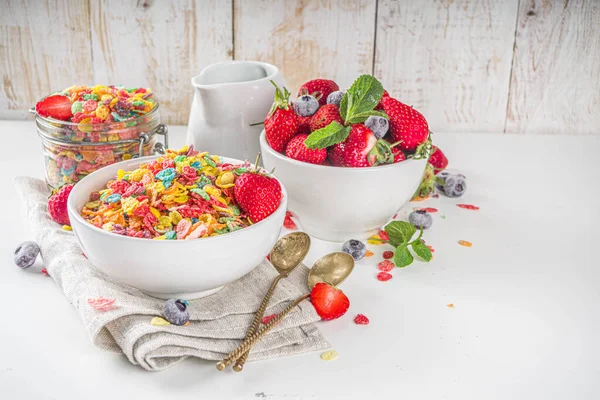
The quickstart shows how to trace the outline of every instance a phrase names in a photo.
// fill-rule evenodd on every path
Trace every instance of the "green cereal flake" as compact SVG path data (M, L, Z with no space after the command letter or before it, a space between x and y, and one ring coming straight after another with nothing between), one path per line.
M174 158L174 162L177 163L184 161L186 158L186 156L184 155L179 155Z
M146 104L142 101L134 101L132 104L135 106L143 106Z
M224 234L229 232L228 228L224 228L222 229L215 229L215 232L218 234Z
M190 191L199 195L205 200L208 201L210 201L210 197L204 190L197 188L193 188L195 189L191 189Z
M198 188L202 189L205 185L210 184L211 184L210 178L209 180L205 175L201 175L201 176L198 182L197 183Z
M83 97L84 100L92 100L97 101L98 99L98 95L96 94L84 94Z
M229 207L231 209L235 216L239 216L240 214L240 210L238 206L237 205L233 205Z
M222 217L220 218L219 218L218 222L223 224L229 222L234 221L237 219L233 217Z
M229 229L230 233L231 232L241 229L241 227L232 223L233 222L227 222L227 224L226 224Z
M204 159L208 165L212 166L210 167L215 167L217 166L215 162L207 155L206 156L205 154Z

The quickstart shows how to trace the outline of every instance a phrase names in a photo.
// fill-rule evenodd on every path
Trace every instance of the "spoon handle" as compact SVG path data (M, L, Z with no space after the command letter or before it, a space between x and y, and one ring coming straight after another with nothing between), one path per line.
M263 316L267 306L271 298L275 288L283 276L284 275L278 275L273 281L270 287L262 301L255 315L250 327L247 332L246 338L255 333L258 328ZM250 352L246 352L237 360L233 367L234 371L241 372Z
M247 337L233 352L229 353L227 357L221 361L216 365L218 370L223 370L242 355L250 350L256 342L257 342L267 333L288 314L302 301L310 297L310 292L298 298L285 309L259 330Z

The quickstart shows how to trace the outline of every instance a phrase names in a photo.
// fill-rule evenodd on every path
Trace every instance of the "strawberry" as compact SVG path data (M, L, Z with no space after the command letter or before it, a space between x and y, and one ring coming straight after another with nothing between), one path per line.
M319 108L319 109L311 118L309 124L311 133L312 132L325 127L331 123L331 122L336 121L341 124L344 124L339 113L339 108L334 104L327 104Z
M73 185L64 185L59 189L49 198L48 203L48 211L53 220L58 223L62 225L70 225L70 222L67 209L67 203L68 197L70 193L73 188Z
M307 134L298 134L290 140L286 148L285 155L293 159L314 164L322 164L327 157L327 149L309 149L304 142L309 135Z
M383 108L382 101L385 97L389 97L389 93L384 89L383 94L381 99L375 108L375 110L382 110Z
M353 124L351 128L350 132L345 141L333 145L329 150L329 159L333 166L354 167L367 167L373 165L384 164L393 162L393 159L390 144L384 140L378 140L369 128L362 124Z
M383 97L381 101L384 110L389 118L389 133L393 142L402 141L399 145L401 149L411 151L417 149L417 147L427 141L429 135L429 131L427 122L421 113L409 106L391 97Z
M392 149L392 153L394 154L394 161L392 162L397 163L406 160L406 158L404 154L401 149L397 146Z
M320 106L325 106L328 95L331 93L339 90L339 87L334 81L325 79L315 79L307 82L302 85L299 90L297 97L301 96L304 90L318 99Z
M289 103L289 91L284 87L283 91L272 81L270 82L276 87L274 102L270 111L264 121L264 126L266 134L266 140L273 149L281 153L284 151L286 146L289 141L298 131L298 122L297 117Z
M38 102L35 107L37 114L43 117L48 117L53 118L59 120L67 121L73 115L71 109L71 102L69 98L65 96L56 94L58 95L52 95L45 98Z
M448 164L448 160L444 154L439 148L434 146L434 150L429 159L429 163L433 166L435 175L437 174L446 168Z
M318 315L324 320L331 320L336 319L344 315L348 309L350 305L349 299L347 297L342 291L333 286L323 282L318 282L311 291L310 298L312 303Z
M311 133L310 126L310 121L312 117L313 116L306 116L308 117L297 115L296 115L298 123L298 134L302 134L304 133L309 134Z
M254 171L242 173L235 181L234 192L236 202L248 215L254 224L271 215L279 206L282 196L282 189L277 179Z

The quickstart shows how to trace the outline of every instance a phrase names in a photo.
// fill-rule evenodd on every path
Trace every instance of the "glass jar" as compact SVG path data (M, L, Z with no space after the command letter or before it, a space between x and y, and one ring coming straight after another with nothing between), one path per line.
M55 119L42 117L36 113L36 121L37 131L42 140L46 181L51 188L55 189L67 184L74 184L90 173L110 164L129 159L159 153L163 154L168 146L168 128L161 123L158 103L153 110L146 114L125 122L115 122L96 124L85 124L61 121ZM157 135L162 135L164 143L157 142Z

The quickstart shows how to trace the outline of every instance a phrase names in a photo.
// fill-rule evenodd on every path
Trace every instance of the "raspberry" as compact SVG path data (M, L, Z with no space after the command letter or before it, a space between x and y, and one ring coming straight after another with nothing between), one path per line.
M390 259L394 256L394 252L390 251L384 251L383 254L383 258L386 259Z
M378 268L380 271L387 272L391 271L394 267L395 266L394 263L388 260L384 260L378 264Z
M392 279L393 276L387 272L381 272L377 274L377 279L380 281L387 281L391 279Z
M361 325L368 325L370 321L369 320L366 316L362 314L358 314L355 318L354 321L356 324Z
M389 237L388 233L384 230L380 230L378 233L379 237L384 240L389 240Z

